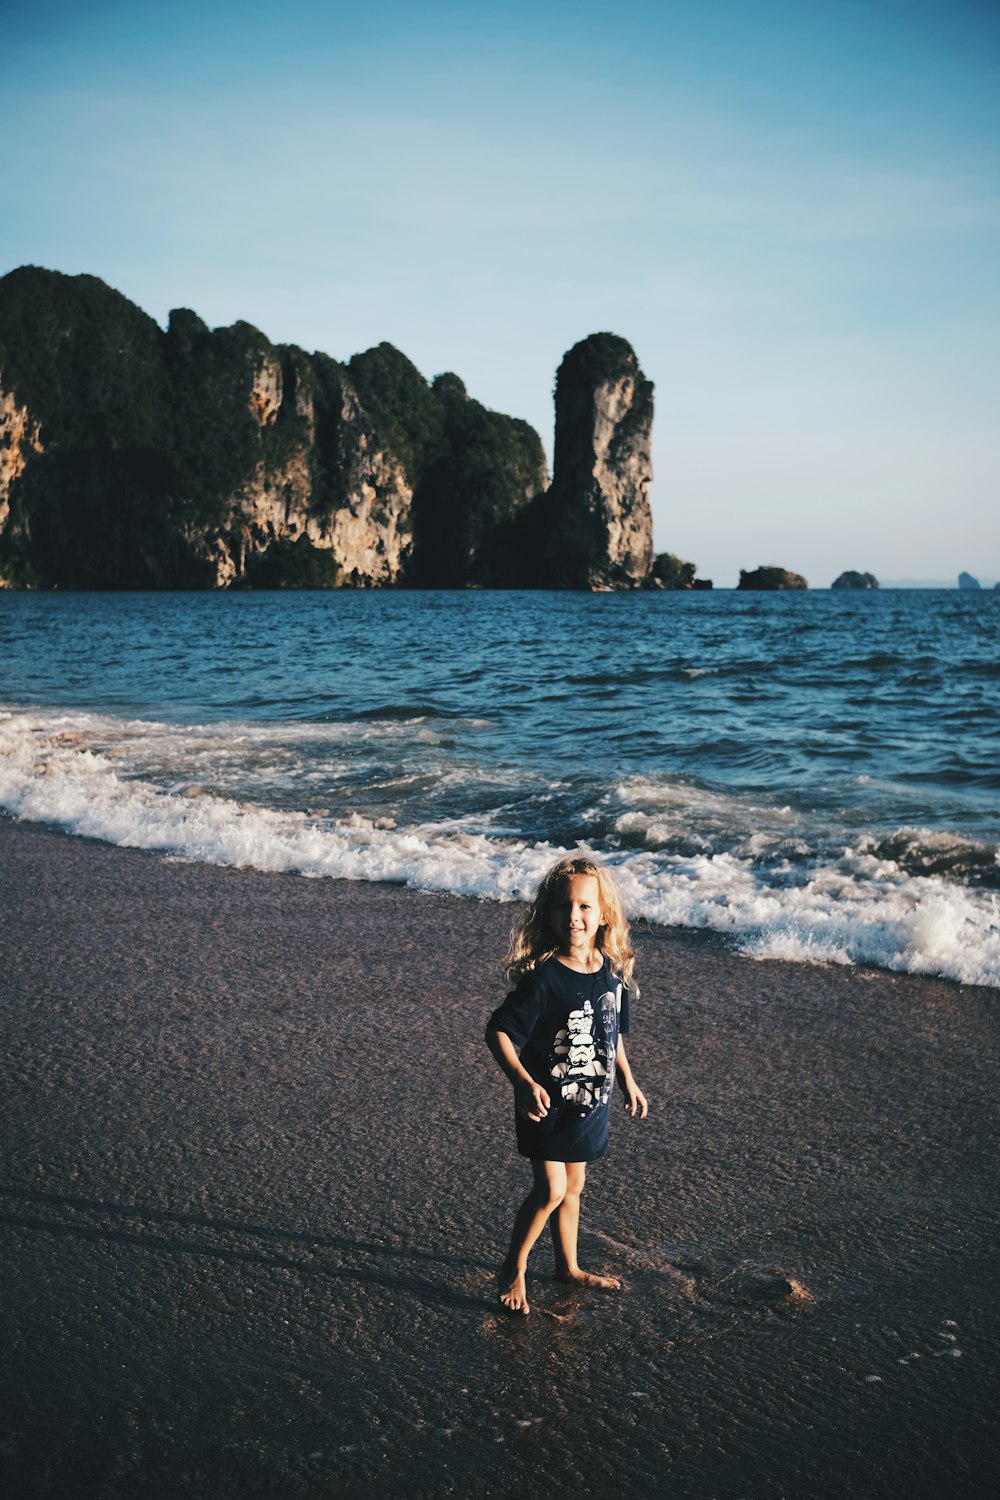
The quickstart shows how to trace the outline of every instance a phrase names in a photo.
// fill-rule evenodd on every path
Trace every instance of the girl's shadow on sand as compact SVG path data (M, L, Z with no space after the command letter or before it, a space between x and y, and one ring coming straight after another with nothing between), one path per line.
M21 1186L0 1184L0 1199L5 1201L0 1223L59 1236L129 1245L145 1250L200 1255L231 1262L295 1271L300 1274L383 1286L440 1306L481 1310L488 1298L471 1296L403 1268L401 1262L423 1262L489 1277L492 1292L493 1275L484 1264L461 1257L407 1247L369 1242L150 1206L131 1205L41 1191ZM300 1255L283 1250L284 1246L303 1247ZM31 1214L30 1206L53 1213Z

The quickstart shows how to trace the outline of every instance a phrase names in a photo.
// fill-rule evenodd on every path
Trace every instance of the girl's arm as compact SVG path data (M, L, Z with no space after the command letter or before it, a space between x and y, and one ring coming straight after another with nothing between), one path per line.
M619 1034L616 1053L616 1066L618 1083L625 1097L624 1102L625 1109L633 1118L638 1112L639 1118L645 1118L648 1111L646 1098L635 1082L626 1054L623 1038Z
M487 1027L486 1042L491 1053L514 1087L516 1113L536 1123L547 1116L551 1101L547 1091L531 1077L521 1063L513 1042L508 1033Z

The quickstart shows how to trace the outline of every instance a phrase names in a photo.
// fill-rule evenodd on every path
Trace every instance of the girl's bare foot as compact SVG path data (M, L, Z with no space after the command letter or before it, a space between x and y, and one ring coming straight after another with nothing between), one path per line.
M588 1272L578 1268L574 1270L567 1269L557 1273L557 1280L595 1288L610 1290L621 1290L621 1283L619 1279Z
M525 1274L516 1270L512 1275L506 1268L500 1273L498 1298L500 1302L510 1311L527 1315L530 1310L526 1292Z

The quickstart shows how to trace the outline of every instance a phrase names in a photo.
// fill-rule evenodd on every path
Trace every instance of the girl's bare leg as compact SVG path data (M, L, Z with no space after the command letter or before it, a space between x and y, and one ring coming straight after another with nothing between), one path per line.
M521 1206L515 1219L509 1250L499 1276L499 1301L511 1311L527 1314L530 1310L526 1292L525 1274L529 1253L553 1212L558 1210L566 1191L567 1169L564 1163L532 1160L533 1186Z
M586 1174L586 1163L566 1163L567 1184L565 1194L551 1217L550 1224L555 1260L556 1279L604 1289L619 1289L621 1285L619 1279L583 1271L578 1264L578 1236L581 1200Z

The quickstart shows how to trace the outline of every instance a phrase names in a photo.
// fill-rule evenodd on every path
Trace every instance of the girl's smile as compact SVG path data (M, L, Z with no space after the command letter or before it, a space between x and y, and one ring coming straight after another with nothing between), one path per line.
M575 874L566 877L551 903L549 910L549 920L553 935L559 944L561 955L589 968L593 965L599 930L605 923L597 878L593 875Z

